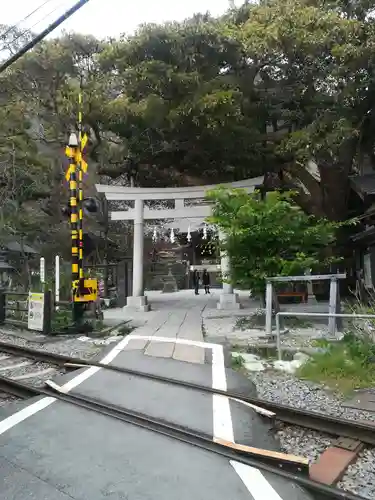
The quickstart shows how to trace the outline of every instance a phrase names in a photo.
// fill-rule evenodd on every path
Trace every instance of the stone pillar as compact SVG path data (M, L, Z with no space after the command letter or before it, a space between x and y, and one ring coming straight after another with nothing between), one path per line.
M135 199L135 207L133 245L133 285L132 296L127 297L127 307L134 308L145 312L151 310L147 302L147 297L144 296L143 273L144 245L144 201L141 199Z
M309 281L305 284L307 284L307 294L308 292L307 303L310 304L317 304L317 300L314 294L313 289L313 285L312 281ZM311 275L311 270L309 269L310 270L306 270L305 275L307 276Z
M233 288L232 284L228 283L223 283L222 293L220 296L219 302L216 307L219 309L240 309L241 307L239 302L238 295L233 293ZM223 279L229 275L230 271L230 261L229 257L224 253L226 252L221 252L221 271ZM223 232L219 231L219 237L220 241L224 241L225 235Z

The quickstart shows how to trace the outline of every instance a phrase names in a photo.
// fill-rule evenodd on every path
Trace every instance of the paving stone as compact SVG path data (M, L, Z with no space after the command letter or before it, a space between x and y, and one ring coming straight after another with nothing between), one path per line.
M205 358L205 349L200 347L178 344L176 344L173 355L173 359L194 363L204 364Z

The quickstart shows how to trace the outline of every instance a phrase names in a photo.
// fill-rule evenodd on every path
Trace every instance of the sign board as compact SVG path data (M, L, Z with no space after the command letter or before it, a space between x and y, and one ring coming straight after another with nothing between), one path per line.
M44 317L44 293L37 293L29 292L28 318L28 328L32 330L43 331Z
M96 279L84 279L84 288L80 295L78 295L79 280L73 282L73 298L74 302L94 302L97 300L98 290L98 283Z
M190 266L190 271L195 271L193 270L202 271L205 269L209 272L220 272L221 270L221 266L219 265L211 264L207 264L205 265L194 265Z

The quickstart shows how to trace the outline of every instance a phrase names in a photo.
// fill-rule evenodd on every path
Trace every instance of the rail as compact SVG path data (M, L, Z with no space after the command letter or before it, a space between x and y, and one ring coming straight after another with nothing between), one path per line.
M295 312L290 311L286 312L278 312L276 315L276 344L278 355L278 359L281 360L282 358L281 333L280 321L280 317L322 317L333 318L370 319L375 319L375 315L367 314L329 313L323 313ZM334 338L331 339L334 340Z
M65 355L44 351L0 341L0 351L9 354L29 358L43 362L47 362L68 368L81 368L93 366L107 370L125 374L201 392L222 395L237 400L241 400L256 409L263 408L272 413L276 419L285 423L307 428L334 435L352 438L372 446L375 446L375 425L346 419L342 419L311 411L295 408L265 400L247 396L240 392L230 391L225 391L187 381L135 370L115 365L107 365L96 361L72 357Z
M81 394L68 394L62 391L61 387L53 383L48 384L49 388L34 387L5 377L0 377L0 389L20 397L47 396L70 404L153 432L221 456L229 460L234 460L293 482L306 489L319 500L364 500L364 498L346 491L319 483L309 478L309 464L306 459L285 454L225 441L208 434L199 433L188 427L174 424L118 405L107 403L102 400Z

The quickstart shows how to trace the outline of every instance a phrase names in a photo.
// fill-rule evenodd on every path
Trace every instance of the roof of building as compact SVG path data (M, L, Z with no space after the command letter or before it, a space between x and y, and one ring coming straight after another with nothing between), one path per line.
M23 250L22 250L20 243L16 241L11 241L13 242L7 243L3 246L8 250L12 252L22 253L22 251L28 254L39 254L39 252L32 247L26 244L23 245Z
M371 196L375 196L375 173L373 174L369 174L350 177L350 181L352 189L362 198Z

